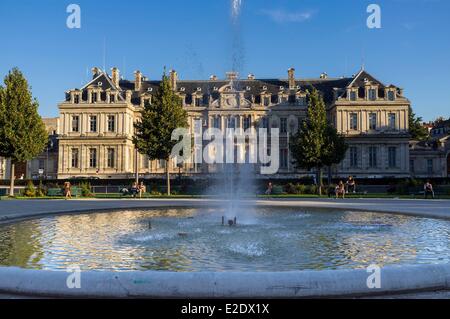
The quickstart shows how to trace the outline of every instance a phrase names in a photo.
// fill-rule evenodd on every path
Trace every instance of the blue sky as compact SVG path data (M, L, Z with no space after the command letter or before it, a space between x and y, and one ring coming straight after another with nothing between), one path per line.
M116 65L130 80L134 70L138 69L151 79L160 78L164 66L177 69L182 79L207 79L212 73L222 77L232 68L234 52L238 52L240 73L245 76L250 72L261 78L286 77L286 70L291 66L296 68L298 77L317 77L324 71L334 77L349 76L357 72L363 63L369 72L386 84L392 83L404 88L417 113L426 120L431 120L440 115L450 117L450 0L276 0L242 0L241 14L238 26L233 26L231 16L231 0L100 1L84 0L0 0L0 77L16 65L25 73L40 104L40 111L43 116L57 116L57 103L63 99L65 90L81 86L87 78L87 70L94 66L110 68ZM367 29L367 6L372 3L380 4L382 11L382 29ZM81 6L81 29L68 29L66 8L71 2Z

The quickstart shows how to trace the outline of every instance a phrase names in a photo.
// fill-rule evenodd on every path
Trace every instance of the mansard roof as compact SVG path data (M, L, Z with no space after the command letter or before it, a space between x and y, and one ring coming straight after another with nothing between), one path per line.
M346 97L346 88L358 87L361 91L359 95L364 95L364 86L368 82L379 86L379 97L384 97L384 88L396 88L392 86L387 87L363 69L361 69L354 77L330 78L300 79L295 80L295 88L291 90L288 79L241 79L233 81L235 88L244 92L244 97L250 100L253 97L258 97L263 94L268 94L274 96L281 94L287 94L304 93L312 87L321 92L326 103L333 102L335 93L342 97ZM141 86L140 91L135 91L135 82L123 79L119 80L119 88L115 86L107 72L99 71L89 83L80 90L84 90L88 87L99 87L99 82L101 82L101 89L106 90L110 89L121 91L121 98L124 98L125 91L131 91L132 95L131 99L134 104L139 104L139 99L141 95L147 92L151 94L157 90L160 84L161 80L143 80ZM218 79L212 79L208 80L177 80L177 91L181 94L186 94L188 98L192 95L214 95L219 94L219 90L230 84L230 80Z

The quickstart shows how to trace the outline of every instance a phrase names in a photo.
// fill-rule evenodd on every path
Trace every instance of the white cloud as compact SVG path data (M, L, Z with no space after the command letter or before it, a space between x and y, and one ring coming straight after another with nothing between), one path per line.
M288 12L282 9L274 9L270 10L264 9L265 10L261 10L261 14L268 16L269 18L275 22L280 23L290 23L303 22L309 20L313 17L314 13L314 12L310 11L296 12Z

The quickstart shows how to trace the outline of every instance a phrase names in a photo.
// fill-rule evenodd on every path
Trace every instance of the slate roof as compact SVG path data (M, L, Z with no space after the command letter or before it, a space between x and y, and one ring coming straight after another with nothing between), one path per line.
M289 83L288 79L242 79L235 81L234 85L239 90L243 90L245 98L252 100L252 98L259 100L261 93L268 93L272 95L272 101L276 101L278 95L281 91L285 94L292 94L298 92L304 92L312 87L321 92L326 103L330 103L334 100L335 90L341 96L345 97L347 87L359 87L359 96L363 97L365 93L364 86L367 80L374 84L379 85L379 96L384 98L384 91L385 85L372 76L364 70L362 70L353 77L339 78L298 79L295 81L296 85L294 92L289 89ZM177 80L177 91L186 95L187 104L191 100L193 94L204 95L205 101L210 94L215 100L219 95L218 90L223 87L229 84L230 80L218 79L212 79L208 80ZM129 80L121 79L119 83L119 89L123 99L125 96L125 91L130 90L132 93L132 100L133 104L139 104L139 99L142 94L146 92L152 93L156 91L160 85L160 81L143 80L140 92L135 91L135 82ZM84 86L82 90L89 86L98 86L98 82L102 83L102 89L115 89L114 85L111 80L110 76L102 72L100 74L94 75L94 79ZM85 99L85 93L82 98Z

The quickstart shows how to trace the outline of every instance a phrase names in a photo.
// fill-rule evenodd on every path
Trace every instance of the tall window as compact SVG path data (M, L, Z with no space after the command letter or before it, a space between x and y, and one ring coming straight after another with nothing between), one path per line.
M358 128L358 117L357 113L350 113L350 129L353 130L357 130Z
M264 106L270 106L270 97L266 96L266 98L265 96L263 100L264 102Z
M357 167L358 167L358 151L357 147L350 147L349 151L350 157L350 167L354 168Z
M369 167L372 168L376 168L377 166L377 148L375 147L369 147Z
M247 116L249 117L245 117L243 120L244 130L248 130L251 126L251 117Z
M288 149L280 149L280 167L284 169L288 168Z
M107 125L108 129L108 132L115 132L115 116L113 115L108 115L107 119L108 123Z
M261 128L268 128L268 119L267 117L263 117L261 120Z
M428 159L427 162L427 173L430 175L434 174L433 173L433 161L432 159Z
M376 130L377 128L377 114L375 113L370 113L369 116L369 129L372 130Z
M110 103L115 103L116 99L116 98L115 94L111 94L110 97Z
M113 148L108 148L107 153L107 167L110 168L114 168L115 166L115 149Z
M351 91L350 94L350 100L352 101L356 101L357 99L357 92L355 91Z
M389 129L394 130L396 129L396 114L394 113L389 113L388 118L388 127Z
M97 166L97 149L93 148L89 149L89 167L92 168L96 168Z
M79 166L79 152L78 148L73 148L71 151L71 167L74 168L78 168Z
M415 173L415 163L414 159L410 159L410 172Z
M197 97L195 97L195 105L196 107L200 107L201 105L201 98Z
M97 116L90 116L90 132L97 132Z
M213 118L213 127L219 129L220 127L220 118L221 117L217 116Z
M280 121L280 133L285 134L283 133L287 133L287 118L281 118Z
M97 102L98 94L99 93L93 92L91 96L91 103L95 103Z
M236 118L233 116L232 116L228 118L227 128L231 128L235 129L237 126L236 127L237 118Z
M72 116L72 132L79 132L79 116Z
M377 96L376 95L376 89L369 89L369 100L373 100L372 101L376 100Z
M39 166L38 169L45 169L45 161L43 159L39 159L38 166Z
M80 102L80 96L77 94L75 94L74 97L74 102L75 104L79 104Z
M397 148L395 147L389 147L388 150L388 163L390 168L392 168L396 167L397 159Z

